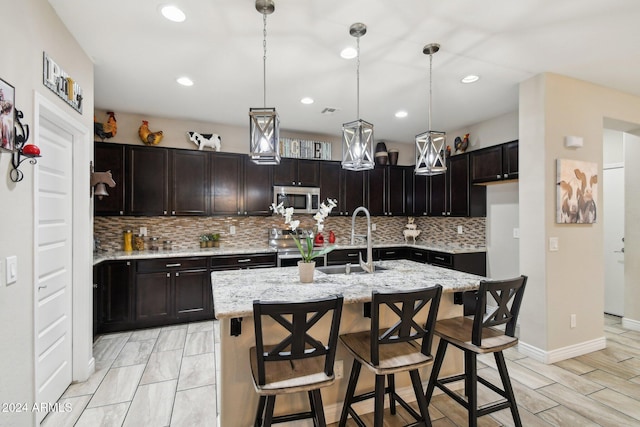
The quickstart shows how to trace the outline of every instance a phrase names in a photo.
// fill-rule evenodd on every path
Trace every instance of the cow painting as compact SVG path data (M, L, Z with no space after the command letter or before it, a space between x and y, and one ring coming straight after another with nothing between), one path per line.
M557 159L557 200L556 223L595 223L597 218L597 164L593 163L573 160Z

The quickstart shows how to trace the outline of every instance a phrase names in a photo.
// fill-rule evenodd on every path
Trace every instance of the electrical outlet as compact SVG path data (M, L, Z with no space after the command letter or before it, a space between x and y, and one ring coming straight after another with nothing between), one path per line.
M517 228L513 228L513 238L518 239L520 238L520 233L519 228L515 227Z
M139 230L139 234L143 236L146 236L147 234L147 227L140 227Z
M570 326L571 328L575 328L577 325L577 321L576 314L571 314L570 319Z
M18 273L17 268L17 256L11 256L6 258L6 284L9 285L15 283L17 280Z
M458 227L457 225L457 233L459 234L463 234L463 226L459 225Z
M376 231L377 229L377 227L375 223L372 223L371 225L371 229L372 231Z
M335 379L339 379L343 378L344 374L344 369L343 360L336 360L334 364L334 369Z
M231 235L235 235L236 233L236 227L233 225L231 225L229 229L229 234Z

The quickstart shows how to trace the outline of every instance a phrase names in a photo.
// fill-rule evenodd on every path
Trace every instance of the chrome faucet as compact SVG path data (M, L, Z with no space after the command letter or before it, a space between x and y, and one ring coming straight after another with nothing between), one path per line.
M361 211L365 213L367 220L367 235L356 235L359 237L366 237L367 241L367 261L365 262L363 261L361 252L359 255L359 263L363 270L369 273L373 273L375 268L373 263L372 246L371 224L370 213L364 206L360 206L354 210L352 217L351 238L351 245L353 245L356 237L355 230L355 219L357 215Z

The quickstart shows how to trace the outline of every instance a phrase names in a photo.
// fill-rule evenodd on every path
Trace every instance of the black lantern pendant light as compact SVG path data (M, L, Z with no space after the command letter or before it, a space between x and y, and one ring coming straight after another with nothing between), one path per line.
M280 163L279 142L279 118L275 108L266 108L266 56L267 58L266 29L267 15L273 13L275 9L274 0L256 0L255 7L263 16L263 108L250 108L250 157L255 164L274 165Z
M423 53L429 55L430 64L429 73L429 87L428 130L416 136L415 141L415 175L436 175L446 172L445 150L446 136L445 132L433 131L431 127L432 75L432 62L433 54L439 51L440 45L435 43L424 45Z
M360 37L365 35L367 28L365 24L361 23L356 23L351 26L349 31L351 36L356 37L357 41L357 120L343 124L342 153L342 168L356 171L374 169L373 152L373 144L374 138L373 125L361 119L359 114L360 58Z

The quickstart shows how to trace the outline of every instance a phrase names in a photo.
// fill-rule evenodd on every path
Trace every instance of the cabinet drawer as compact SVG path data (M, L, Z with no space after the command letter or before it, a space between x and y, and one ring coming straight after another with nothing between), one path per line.
M236 255L211 257L211 270L237 269L263 267L276 267L276 255L275 254L256 254Z
M207 269L207 258L201 257L197 258L171 258L147 260L141 260L137 261L137 272L147 272L175 270L182 270Z
M427 252L422 250L413 249L409 249L409 259L413 260L414 261L425 263L427 262Z
M358 254L362 253L363 259L366 258L366 249L345 249L341 250L335 250L327 254L327 265L336 265L348 263L359 263L359 258Z
M403 259L407 258L408 253L406 248L383 248L378 250L378 259L383 260L394 260Z
M451 254L430 251L427 255L427 263L449 268L453 268L453 255Z

